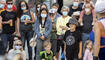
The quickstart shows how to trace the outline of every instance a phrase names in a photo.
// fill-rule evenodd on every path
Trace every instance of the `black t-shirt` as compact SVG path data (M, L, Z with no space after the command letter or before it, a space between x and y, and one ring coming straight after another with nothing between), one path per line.
M74 47L72 48L77 49L79 47L79 43L82 39L81 38L81 32L77 30L73 32L69 32L71 31L70 30L66 31L66 32L64 36L64 41L66 42L66 46L69 47Z
M15 32L15 26L16 16L16 12L13 11L9 12L5 10L6 11L3 11L0 15L2 17L2 21L9 21L10 19L13 20L13 26L10 26L10 24L3 24L3 33L7 34L11 34Z
M81 33L81 32L77 30L73 32L69 32L71 31L69 30L67 31L66 31L64 36L64 40L66 43L66 55L67 59L71 59L78 56L79 48L79 44L81 40L82 42Z
M90 33L92 30L93 25L92 24L93 20L93 16L92 13L88 15L84 14L83 19L83 23L82 32L85 33Z
M69 10L70 10L68 14L70 15L68 16L72 16L73 12L80 11L81 12L82 11L82 7L79 5L77 9L73 9L72 6L74 5L70 5Z

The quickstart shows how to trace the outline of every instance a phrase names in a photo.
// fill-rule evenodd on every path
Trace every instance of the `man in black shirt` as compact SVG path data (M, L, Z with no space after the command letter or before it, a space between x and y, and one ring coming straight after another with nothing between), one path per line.
M78 24L78 21L76 19L72 18L72 20L71 18L67 24L67 26L71 29L67 31L66 32L64 36L65 45L66 49L65 47L66 51L66 56L67 60L74 60L79 58L79 60L82 56L82 43L81 39L82 41L81 36L80 30L79 32L76 28Z
M8 46L8 40L9 42L9 50L12 49L13 45L13 41L14 39L13 35L15 31L15 26L16 18L16 14L12 9L13 4L12 0L7 0L6 4L7 2L7 9L0 14L0 20L2 20L2 29L3 29L1 37L2 41L3 51L4 55Z
M69 10L70 8L69 15L70 16L72 16L73 13L78 11L81 12L82 10L82 6L80 6L79 1L80 0L74 0L73 4L71 6L70 4Z

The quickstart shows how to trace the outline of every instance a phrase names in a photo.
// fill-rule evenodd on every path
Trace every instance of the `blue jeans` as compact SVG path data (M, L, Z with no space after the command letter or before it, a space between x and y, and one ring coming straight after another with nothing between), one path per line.
M8 41L9 43L9 50L13 48L13 46L14 36L11 34L3 34L1 35L2 45L2 49L1 53L4 54L6 53L6 50L8 46Z
M84 43L88 40L90 39L90 33L82 33L82 48L84 48ZM84 53L81 54L84 55Z
M105 60L105 48L100 48L99 56L99 60Z
M32 60L32 48L29 44L30 41L33 36L33 31L21 31L21 38L23 45L23 47L25 47L25 43L27 39L27 44L29 57L29 60Z

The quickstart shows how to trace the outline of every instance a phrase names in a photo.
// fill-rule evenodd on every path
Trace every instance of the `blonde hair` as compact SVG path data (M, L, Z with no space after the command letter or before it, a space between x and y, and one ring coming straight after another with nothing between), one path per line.
M93 42L91 40L87 40L84 45L84 53L86 49L88 44ZM90 50L91 52L93 48L93 44L92 47Z
M45 41L43 45L44 48L48 46L49 44L51 47L51 42L49 41Z
M19 43L17 42L21 42L22 45L22 42L21 40L17 40L15 41L14 42L13 48L16 50L15 46ZM19 49L22 51L23 51L23 48ZM22 46L22 47L23 47L24 46Z

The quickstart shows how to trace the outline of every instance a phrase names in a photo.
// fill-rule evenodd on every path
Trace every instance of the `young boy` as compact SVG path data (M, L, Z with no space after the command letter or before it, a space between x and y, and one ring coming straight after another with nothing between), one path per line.
M67 31L66 32L64 36L65 46L66 52L66 56L67 60L71 60L78 59L79 57L79 60L82 56L81 57L82 53L82 43L81 39L82 41L81 37L81 33L76 29L78 24L78 22L75 18L71 18L67 24L67 28L68 27L71 29Z
M40 60L54 60L52 59L56 60L56 58L57 57L53 56L53 52L51 50L51 45L50 41L45 41L44 43L44 47L45 51L40 52Z

